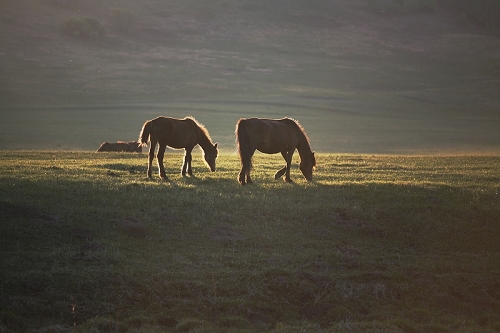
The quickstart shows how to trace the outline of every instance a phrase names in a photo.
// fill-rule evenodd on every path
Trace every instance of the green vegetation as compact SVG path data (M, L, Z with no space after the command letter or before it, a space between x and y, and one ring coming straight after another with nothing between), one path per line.
M271 178L283 162L280 156L255 155L253 175L255 184L241 188L236 179L240 164L235 154L221 154L216 173L209 173L198 153L193 156L194 178L181 178L180 173L182 155L169 153L165 161L170 182L146 179L146 154L3 151L0 156L0 332L268 332L496 332L500 327L500 242L500 156L383 156L317 154L318 166L313 183L303 181L297 166L297 158L293 160L292 185Z
M62 21L60 25L59 30L61 34L75 38L88 40L95 41L102 39L106 34L106 30L99 20L95 18L89 17L80 19L76 18L69 18Z

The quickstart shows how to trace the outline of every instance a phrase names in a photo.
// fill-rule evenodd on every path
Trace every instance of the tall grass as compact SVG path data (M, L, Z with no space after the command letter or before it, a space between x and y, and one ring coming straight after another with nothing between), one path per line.
M76 332L218 332L284 331L367 332L383 331L496 332L500 327L500 285L498 280L500 201L500 158L496 156L408 156L318 155L318 166L313 183L307 183L295 167L292 173L294 185L273 180L274 173L283 163L279 156L256 155L254 162L254 185L240 187L236 179L240 163L235 155L221 154L216 173L209 173L198 154L193 157L194 178L180 177L181 154L168 154L166 160L169 182L146 179L146 156L142 154L4 151L0 153L0 330L10 332L62 332L72 330Z

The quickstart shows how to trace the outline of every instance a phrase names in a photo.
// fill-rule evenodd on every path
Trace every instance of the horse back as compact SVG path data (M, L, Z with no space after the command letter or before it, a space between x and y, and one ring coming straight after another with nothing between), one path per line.
M199 142L200 135L198 126L195 121L191 118L178 119L169 117L158 117L152 120L152 132L158 142L162 145L166 145L172 148L179 149L194 146Z
M115 143L103 142L97 151L98 152L128 152L129 150L129 146L126 142L119 141Z
M271 154L295 149L299 142L299 137L297 131L299 129L295 121L289 118L275 119L250 118L246 119L240 120L239 124L244 123L246 134L246 136L254 148L262 152Z

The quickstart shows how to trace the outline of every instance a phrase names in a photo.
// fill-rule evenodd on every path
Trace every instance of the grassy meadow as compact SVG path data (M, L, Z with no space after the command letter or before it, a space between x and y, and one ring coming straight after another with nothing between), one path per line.
M293 158L292 185L273 178L274 173L283 163L280 156L257 154L254 159L254 184L242 187L236 180L240 165L236 154L224 153L218 158L218 171L210 174L197 151L193 156L194 178L180 177L182 154L167 153L166 162L168 181L146 178L146 154L37 151L1 151L0 158L0 332L432 332L497 332L500 328L500 227L500 159L499 155L421 156L334 154L317 154L318 167L312 183L306 183L297 167L298 157Z
M0 332L66 333L105 332L499 332L500 328L500 135L500 40L495 32L467 22L474 18L432 1L319 0L231 1L171 0L167 2L120 0L3 0L0 21ZM103 141L135 140L144 122L160 115L178 117L193 116L205 125L221 149L217 172L209 173L197 151L193 156L194 178L180 177L182 154L168 150L165 163L170 181L146 178L147 154L93 153ZM252 186L241 187L236 180L240 166L234 143L234 126L240 117L294 117L305 127L319 163L312 183L305 182L298 169L298 155L293 160L292 185L272 177L283 163L280 156L255 155ZM101 35L60 30L71 22L95 22ZM131 14L130 26L117 25L117 14ZM415 4L437 4L430 10L419 10Z

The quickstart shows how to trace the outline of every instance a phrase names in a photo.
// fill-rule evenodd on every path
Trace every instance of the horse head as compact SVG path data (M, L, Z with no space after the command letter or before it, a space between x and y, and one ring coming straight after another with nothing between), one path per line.
M206 163L211 171L214 172L216 169L216 161L218 154L217 143L213 144L215 145L210 145L210 148L204 150L204 158Z
M316 166L316 162L314 154L314 152L309 153L305 154L307 156L301 156L300 169L307 181L312 181L313 175L313 170L314 170Z

